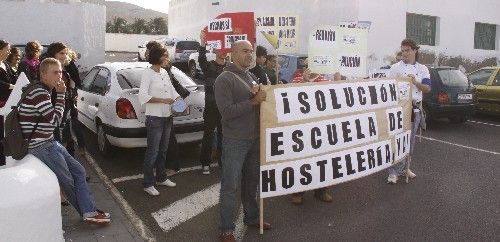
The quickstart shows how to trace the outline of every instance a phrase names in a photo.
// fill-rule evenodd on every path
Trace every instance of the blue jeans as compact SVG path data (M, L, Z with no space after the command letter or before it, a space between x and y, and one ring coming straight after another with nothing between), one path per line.
M156 181L161 182L165 181L167 179L165 166L170 134L173 122L173 117L161 117L151 116L147 115L146 118L147 142L147 146L144 161L144 177L143 184L144 188L153 186L155 181L153 168L156 168Z
M81 216L86 217L93 217L96 213L96 208L95 201L92 196L86 180L86 175L84 167L68 153L62 145L56 141L50 141L38 147L29 150L28 152L38 158L50 168L54 172L57 177L59 184L70 203L74 206Z
M416 112L418 113L414 113L414 122L412 122L412 127L410 139L410 155L413 154L415 143L415 137L420 126L420 124L422 117L421 112ZM407 158L402 161L388 168L388 171L389 175L394 175L398 176L403 174L405 170L408 158Z
M238 186L241 180L241 199L244 211L244 224L255 224L259 222L259 209L256 196L259 183L259 175L260 165L259 160L260 154L259 139L247 140L240 140L223 137L222 162L222 176L220 196L220 229L222 232L233 231L235 228L234 220L235 214L238 209L236 205L236 194Z

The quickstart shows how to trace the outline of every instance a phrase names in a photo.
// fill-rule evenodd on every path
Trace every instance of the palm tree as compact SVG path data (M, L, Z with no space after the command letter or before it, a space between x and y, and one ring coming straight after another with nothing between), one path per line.
M140 18L135 18L133 23L130 26L132 33L137 34L144 34L149 32L149 27L144 19Z
M150 27L152 35L153 34L167 34L168 32L167 21L162 17L158 17L153 19L151 19L148 23L149 28Z

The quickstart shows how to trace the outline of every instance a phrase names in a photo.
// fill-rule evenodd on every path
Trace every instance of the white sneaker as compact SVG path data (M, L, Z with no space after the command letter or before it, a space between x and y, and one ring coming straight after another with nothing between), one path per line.
M408 177L413 179L413 178L417 177L415 176L417 175L410 170L408 170ZM402 174L405 176L406 176L406 171Z
M208 166L203 166L203 172L201 172L205 175L209 175L210 173L210 167Z
M158 185L171 187L175 187L176 185L177 184L168 179L167 179L163 182L157 182L156 184Z
M390 184L396 184L398 179L397 175L391 174L390 174L387 179L387 183Z
M147 188L144 188L144 191L150 195L153 196L158 196L160 193L156 190L154 186L151 186Z

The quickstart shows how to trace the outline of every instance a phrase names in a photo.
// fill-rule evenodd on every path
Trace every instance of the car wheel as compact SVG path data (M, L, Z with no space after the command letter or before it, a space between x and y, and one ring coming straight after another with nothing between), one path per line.
M106 136L106 134L103 125L99 123L97 127L97 138L98 148L101 153L106 156L107 155L109 155L111 149L111 145L108 140Z
M141 62L144 60L142 59L140 53L138 52L137 56L138 54L138 61Z
M465 115L461 116L457 116L449 117L449 120L453 123L465 123L468 119L469 118Z
M197 72L196 63L194 62L190 62L189 65L189 72L190 76L194 79L197 78L198 70Z
M432 117L428 108L429 107L423 106L423 111L425 115L426 120L425 120L427 125L431 124L433 121L433 117Z

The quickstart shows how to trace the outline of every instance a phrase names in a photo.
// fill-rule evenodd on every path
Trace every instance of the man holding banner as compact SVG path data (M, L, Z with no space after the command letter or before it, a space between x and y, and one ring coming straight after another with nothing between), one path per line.
M244 212L244 223L249 226L259 227L259 208L256 198L259 181L259 164L260 146L259 140L260 124L260 114L259 107L262 102L266 100L266 94L257 84L255 76L248 71L253 61L253 47L249 41L237 41L232 44L231 54L233 63L224 68L224 72L216 79L214 89L217 106L222 117L223 144L222 155L222 175L220 197L220 241L235 241L233 234L235 227L234 220L237 209L236 202L236 194L238 186L241 180L241 196ZM271 229L270 224L264 223L264 229Z
M404 39L401 44L402 60L391 66L389 77L410 77L413 86L412 101L413 105L412 122L412 128L410 142L410 156L413 152L415 143L415 136L422 122L426 122L422 118L422 93L429 93L431 90L431 81L429 71L427 67L417 62L418 60L418 52L419 46L417 46L416 42L411 39ZM408 169L405 172L404 168L408 165L407 160L398 163L388 169L389 175L387 181L390 184L396 184L399 175L406 175L411 178L415 178L416 176L412 171Z

